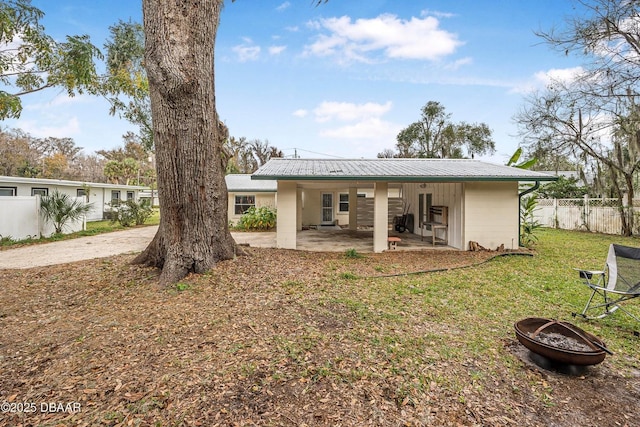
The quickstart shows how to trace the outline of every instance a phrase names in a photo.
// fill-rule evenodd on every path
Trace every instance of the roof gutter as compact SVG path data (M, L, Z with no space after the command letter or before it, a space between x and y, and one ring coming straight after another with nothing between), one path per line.
M521 214L521 203L522 197L526 195L531 193L536 190L540 187L540 181L535 181L535 184L530 188L520 193L519 192L518 199L519 204L518 207L519 207L518 212L518 236L519 246L523 246L521 239L521 229L522 231L521 224L522 219Z

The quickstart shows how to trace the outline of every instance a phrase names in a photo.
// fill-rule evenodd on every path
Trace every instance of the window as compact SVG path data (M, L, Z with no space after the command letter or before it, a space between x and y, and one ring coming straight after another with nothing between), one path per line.
M345 193L339 195L339 212L349 212L349 194Z
M37 195L44 196L48 196L48 188L31 188L31 195L33 196Z
M15 187L0 187L0 197L11 196L16 196L17 192L17 188Z
M77 189L77 197L86 197L87 195L87 193L85 189Z
M127 201L130 201L134 200L134 192L132 191L127 191Z
M120 191L118 190L112 190L111 193L111 204L114 205L118 205L120 201Z
M245 213L249 208L255 206L255 195L235 195L235 207L234 211L236 215L240 215Z

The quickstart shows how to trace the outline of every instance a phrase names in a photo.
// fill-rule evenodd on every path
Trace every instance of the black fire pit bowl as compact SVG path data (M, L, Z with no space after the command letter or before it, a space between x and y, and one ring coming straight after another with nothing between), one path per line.
M595 336L570 323L544 318L531 317L521 320L514 325L517 338L521 344L536 354L558 363L583 366L599 364L604 360L606 353L613 354L606 347L605 343Z

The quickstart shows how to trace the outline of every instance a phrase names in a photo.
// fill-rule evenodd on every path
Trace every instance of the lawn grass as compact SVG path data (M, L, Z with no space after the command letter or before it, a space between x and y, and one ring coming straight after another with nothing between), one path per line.
M630 426L638 403L638 339L633 334L640 326L622 313L593 322L571 317L571 312L581 310L590 292L572 268L602 268L610 242L640 247L637 238L543 229L532 255L502 255L471 266L430 273L384 276L400 264L408 272L446 266L460 259L472 260L479 253L430 250L412 253L350 254L247 248L247 255L219 263L206 274L191 274L169 289L157 287L157 270L129 263L133 254L23 271L0 271L6 289L0 297L0 327L7 356L0 359L0 370L16 374L0 377L0 388L17 401L30 402L46 396L49 401L71 402L83 400L82 412L74 422L90 425L116 425L129 418L132 425L331 425L354 425L567 426L579 425ZM567 376L541 371L528 363L515 336L513 323L530 316L564 319L603 339L615 354L583 375ZM41 415L42 425L65 421L67 414ZM628 304L638 312L639 300Z
M377 330L379 324L391 322L394 328L382 328L376 339L379 343L394 343L386 347L389 358L401 347L404 354L419 354L427 342L434 353L461 363L470 357L480 357L493 364L502 365L513 356L498 352L485 353L496 343L513 336L513 323L527 317L546 317L570 322L602 338L619 356L610 359L621 368L633 368L637 365L638 339L632 335L640 326L631 318L619 312L606 319L591 321L572 316L572 312L580 312L590 294L588 287L583 284L574 268L603 269L610 242L638 247L639 239L571 231L544 229L539 232L539 239L534 256L512 255L497 258L476 267L422 275L374 279L348 280L343 273L335 278L342 284L324 299L328 302L339 302L351 308L370 330ZM440 329L447 332L447 339L441 340L436 332L424 335L415 334L416 321L437 323ZM638 316L637 304L633 301L626 305Z

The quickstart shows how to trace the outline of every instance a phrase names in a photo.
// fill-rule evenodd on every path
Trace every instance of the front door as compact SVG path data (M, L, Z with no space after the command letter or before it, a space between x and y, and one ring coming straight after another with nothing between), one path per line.
M333 193L322 193L322 224L333 224L334 219L333 198Z

